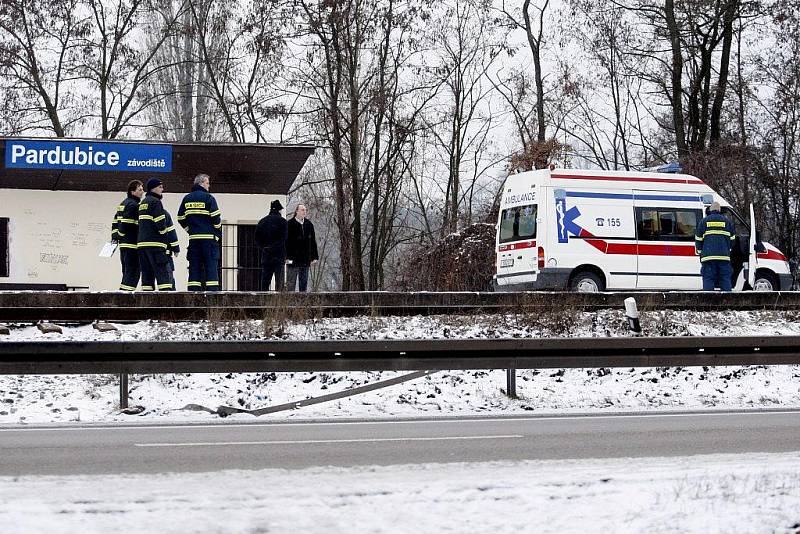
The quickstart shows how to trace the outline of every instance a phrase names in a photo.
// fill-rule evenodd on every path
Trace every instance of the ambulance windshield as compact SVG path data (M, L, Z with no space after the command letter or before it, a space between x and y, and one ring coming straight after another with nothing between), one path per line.
M501 217L499 242L503 243L528 239L532 239L536 237L536 228L537 206L533 204L529 205L517 206L503 210Z

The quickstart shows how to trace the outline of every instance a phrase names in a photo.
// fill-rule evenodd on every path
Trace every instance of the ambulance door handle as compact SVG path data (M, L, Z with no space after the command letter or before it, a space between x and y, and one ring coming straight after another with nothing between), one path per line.
M522 257L521 255L516 258L519 260L523 259L523 255Z

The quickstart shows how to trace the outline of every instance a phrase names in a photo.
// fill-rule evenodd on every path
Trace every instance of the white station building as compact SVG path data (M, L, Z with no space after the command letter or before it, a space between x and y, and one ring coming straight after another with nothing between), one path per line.
M286 207L286 196L292 183L314 149L313 145L170 143L60 139L0 138L0 286L0 290L49 290L116 291L122 278L118 252L110 258L99 258L100 249L111 239L111 225L118 205L126 196L127 183L135 178L145 183L152 177L160 178L165 184L164 205L175 221L182 252L175 261L176 290L186 291L188 268L186 260L188 236L177 224L176 215L181 199L191 190L194 176L202 172L211 176L211 191L222 211L221 278L223 290L258 290L259 253L254 241L255 224L269 212L269 204L277 198Z

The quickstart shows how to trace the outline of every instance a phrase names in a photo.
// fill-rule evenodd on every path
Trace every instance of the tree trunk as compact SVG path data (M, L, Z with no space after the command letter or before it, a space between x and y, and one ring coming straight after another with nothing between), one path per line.
M686 142L683 112L682 78L683 68L683 62L679 30L675 16L674 0L665 0L664 10L667 27L669 33L672 55L671 82L671 101L673 125L677 151L680 159L685 158L689 153Z

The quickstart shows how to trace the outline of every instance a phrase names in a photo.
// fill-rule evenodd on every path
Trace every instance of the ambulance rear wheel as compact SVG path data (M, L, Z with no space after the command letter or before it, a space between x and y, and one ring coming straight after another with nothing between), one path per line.
M604 290L604 282L598 275L590 271L581 271L572 276L570 283L570 289L577 292L588 292L586 293L600 292Z
M769 271L763 270L757 270L755 280L753 286L753 291L775 291L779 290L779 284L776 276Z

